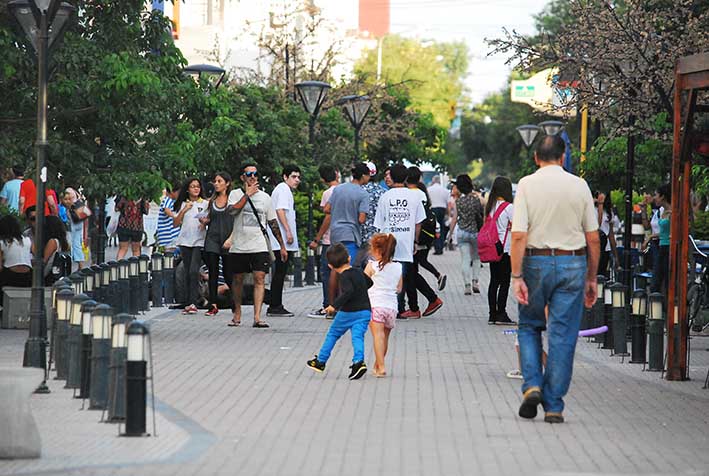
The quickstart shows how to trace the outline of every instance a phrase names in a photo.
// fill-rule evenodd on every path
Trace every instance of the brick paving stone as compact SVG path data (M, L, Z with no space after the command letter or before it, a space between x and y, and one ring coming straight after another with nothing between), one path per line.
M118 439L114 425L97 424L98 413L86 411L52 380L53 394L31 398L44 443L45 455L41 460L0 462L0 474L222 475L448 475L706 474L709 467L709 391L701 388L709 361L708 339L693 338L691 382L668 382L599 348L580 338L571 389L567 397L566 424L551 426L540 420L523 422L516 414L520 401L520 381L506 379L505 372L517 366L512 335L504 335L502 327L487 325L486 294L464 296L456 252L432 256L432 262L449 275L448 287L441 294L445 306L433 316L416 321L399 321L392 335L387 378L377 379L370 374L358 381L347 380L352 353L349 336L344 336L332 354L325 373L318 375L305 367L305 361L318 351L330 322L304 316L319 304L320 287L288 288L284 303L298 315L294 318L266 318L272 329L252 329L250 308L245 308L242 328L227 328L230 312L222 311L216 317L182 316L179 311L153 310L148 316L153 334L156 394L162 405L158 413L158 438ZM0 365L18 365L26 332L0 331ZM367 362L373 364L371 337L366 336ZM518 315L511 299L507 308L514 319ZM488 279L486 268L481 273L483 292Z

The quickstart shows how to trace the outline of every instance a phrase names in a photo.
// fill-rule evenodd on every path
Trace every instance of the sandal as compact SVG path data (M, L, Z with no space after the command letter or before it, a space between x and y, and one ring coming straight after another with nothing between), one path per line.
M230 327L237 327L241 325L241 321L234 321L232 318L227 325Z
M268 328L270 327L267 323L259 321L254 321L252 327L257 328Z

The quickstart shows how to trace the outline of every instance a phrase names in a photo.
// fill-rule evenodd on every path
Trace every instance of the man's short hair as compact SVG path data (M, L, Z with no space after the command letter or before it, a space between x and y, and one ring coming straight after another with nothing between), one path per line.
M334 167L327 165L321 165L318 170L320 176L322 180L329 183L337 179L337 173Z
M253 167L258 169L257 165L254 163L249 162L244 164L240 167L240 175L243 175L248 167Z
M401 164L396 164L391 166L390 171L390 176L393 182L397 184L401 184L405 183L407 178L408 172L407 168Z
M326 253L326 257L329 265L334 268L338 268L345 265L350 262L350 257L346 247L342 243L338 242L329 247Z
M351 170L353 179L358 180L362 178L362 176L366 175L370 175L369 167L364 163L359 163L355 164Z
M434 175L431 180L432 183L440 183L441 181L440 176L438 175Z
M421 178L421 172L419 168L415 166L412 166L407 169L407 180L406 180L409 185L415 185L420 182Z
M12 170L15 177L19 177L24 176L24 167L23 167L19 165L16 165L12 167Z
M292 173L296 172L301 175L301 171L297 165L293 164L289 164L285 166L284 166L282 175L286 177L289 177Z
M548 135L541 140L536 149L536 153L538 160L545 162L552 162L560 160L566 149L566 145L563 139L558 135Z

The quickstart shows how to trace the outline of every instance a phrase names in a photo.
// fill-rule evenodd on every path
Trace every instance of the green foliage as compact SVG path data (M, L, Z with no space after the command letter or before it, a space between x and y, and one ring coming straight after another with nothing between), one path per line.
M456 107L463 98L463 81L468 69L468 49L463 42L425 44L419 40L406 38L396 35L388 35L382 39L382 80L389 85L403 83L410 93L412 107L418 111L432 114L435 125L448 129L455 114ZM355 67L355 74L373 85L376 81L377 59L377 49L368 51Z
M691 232L694 238L700 240L709 240L709 212L704 212L700 211L694 213L694 219L691 224L692 227Z

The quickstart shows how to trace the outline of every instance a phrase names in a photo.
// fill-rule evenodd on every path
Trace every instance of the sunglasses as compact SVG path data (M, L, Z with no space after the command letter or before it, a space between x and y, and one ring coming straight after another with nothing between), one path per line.
M258 176L258 172L256 171L252 171L254 172L248 171L250 172L244 172L243 176L244 175L246 177L254 177Z

